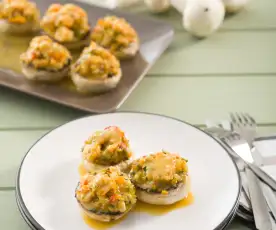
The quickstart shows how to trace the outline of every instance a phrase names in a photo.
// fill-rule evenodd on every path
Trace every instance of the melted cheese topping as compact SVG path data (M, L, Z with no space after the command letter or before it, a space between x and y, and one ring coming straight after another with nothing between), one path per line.
M69 65L72 59L70 52L63 46L57 43L52 41L48 36L38 36L34 38L33 38L26 52L21 55L20 58L21 62L27 65L31 65L33 67L37 69L59 70L63 68L64 66Z
M34 23L38 23L40 17L40 13L35 3L27 1L28 0L3 0L0 4L0 19L2 19L6 20L11 23L17 24Z
M115 76L120 72L121 72L120 68L120 63L114 55L113 55L107 50L99 46L95 43L91 42L90 46L84 49L81 55L74 65L72 67L72 71L73 73L77 73L83 77L85 77L88 79L99 79L103 80Z
M129 142L126 137L123 131L117 127L112 126L106 128L102 131L97 131L86 141L82 151L83 159L95 164L104 165L115 165L123 161L129 160L132 155L132 151L131 153L129 146Z
M123 18L119 18L115 16L108 16L101 19L99 19L91 35L91 39L101 46L106 48L110 50L111 52L115 54L119 51L129 47L131 44L135 43L139 43L139 39L137 34L133 27L124 19Z
M143 157L137 160L132 163L132 167L130 173L132 180L137 186L148 191L155 192L162 192L166 193L166 191L177 187L179 183L185 183L185 178L188 173L187 160L183 159L177 154L168 153L163 151Z
M126 175L122 173L115 167L110 167L110 168L103 170L98 173L91 174L87 174L82 178L76 191L76 198L85 209L90 210L94 212L109 213L122 213L126 211L133 205L136 203L136 199L135 190L134 186Z
M41 26L44 31L52 37L59 42L69 42L80 41L86 37L90 30L87 14L83 9L76 5L72 4L67 4L63 5L59 4L52 4L48 9L41 21Z
M162 179L167 180L172 180L175 173L176 173L176 169L175 158L174 158L169 155L157 154L155 160L153 161L149 161L147 165L149 178L153 180L158 180Z

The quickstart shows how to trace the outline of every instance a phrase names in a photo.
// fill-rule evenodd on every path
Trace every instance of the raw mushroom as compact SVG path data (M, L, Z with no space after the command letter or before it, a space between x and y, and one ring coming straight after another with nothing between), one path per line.
M225 13L225 9L223 4L221 0L187 0L187 2L183 14L183 25L185 29L193 35L197 37L203 38L208 36L217 30L221 25L224 19Z
M179 13L183 14L183 12L185 8L187 0L171 0L171 6L175 8Z
M227 13L235 13L241 10L242 9L248 4L249 0L222 0L225 6L225 9Z
M170 7L171 5L170 0L144 0L145 5L149 8L149 10L155 13L159 13L167 11Z

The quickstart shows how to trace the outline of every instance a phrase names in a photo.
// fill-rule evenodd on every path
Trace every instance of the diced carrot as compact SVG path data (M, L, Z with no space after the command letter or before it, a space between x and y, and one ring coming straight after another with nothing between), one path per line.
M104 26L105 22L103 19L99 19L98 21L98 25L103 26Z
M126 181L125 180L123 176L121 176L117 178L116 181L118 184L122 184Z
M120 196L116 194L114 194L110 197L110 201L109 199L110 203L114 203L116 201L120 198Z
M31 58L33 61L36 57L36 54L37 53L33 52L31 54Z
M110 202L112 203L116 201L116 196L114 195L113 194L110 198Z
M60 10L62 6L61 4L52 4L49 8L49 10L47 11L52 12L56 12Z
M90 188L86 185L83 185L82 188L83 191L88 191L89 189Z

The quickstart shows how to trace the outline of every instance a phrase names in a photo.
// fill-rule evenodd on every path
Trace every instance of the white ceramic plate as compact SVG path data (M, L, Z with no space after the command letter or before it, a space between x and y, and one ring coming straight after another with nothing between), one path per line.
M31 219L30 221L25 213L24 208L25 207L20 207L22 206L20 202L20 197L16 195L16 200L19 211L22 217L30 228L33 230L40 230L36 228L31 221ZM238 210L238 204L235 209L234 208L232 212L229 216L221 225L221 228L218 229L221 230L227 229L227 228L231 223L235 217L237 212L238 215L237 208Z
M237 204L240 191L240 180L237 168L225 149L210 136L197 128L178 120L163 116L150 114L125 112L127 113L113 113L86 117L68 123L53 130L36 142L26 155L19 171L17 189L25 213L32 222L36 228L48 230L87 230L91 229L82 219L78 205L74 197L74 190L79 179L78 168L80 161L80 150L85 139L93 132L114 124L124 130L137 157L164 149L168 151L177 152L189 160L188 164L191 177L191 189L195 198L194 203L181 209L177 209L164 215L154 216L144 213L131 212L125 220L116 225L112 229L128 229L137 230L168 229L173 226L174 230L182 229L199 230L208 230L219 229L226 219L230 217Z

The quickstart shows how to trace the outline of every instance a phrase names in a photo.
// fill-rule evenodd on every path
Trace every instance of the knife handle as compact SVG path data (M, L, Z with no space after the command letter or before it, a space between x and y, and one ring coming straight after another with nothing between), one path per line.
M257 177L250 169L246 168L245 170L247 178L248 178L248 184L251 202L254 217L256 228L259 230L272 230L272 225L270 220L270 216L267 204L264 196L261 189L259 181Z
M253 164L248 164L248 166L260 179L272 189L275 191L276 191L276 181L263 170L260 167Z

